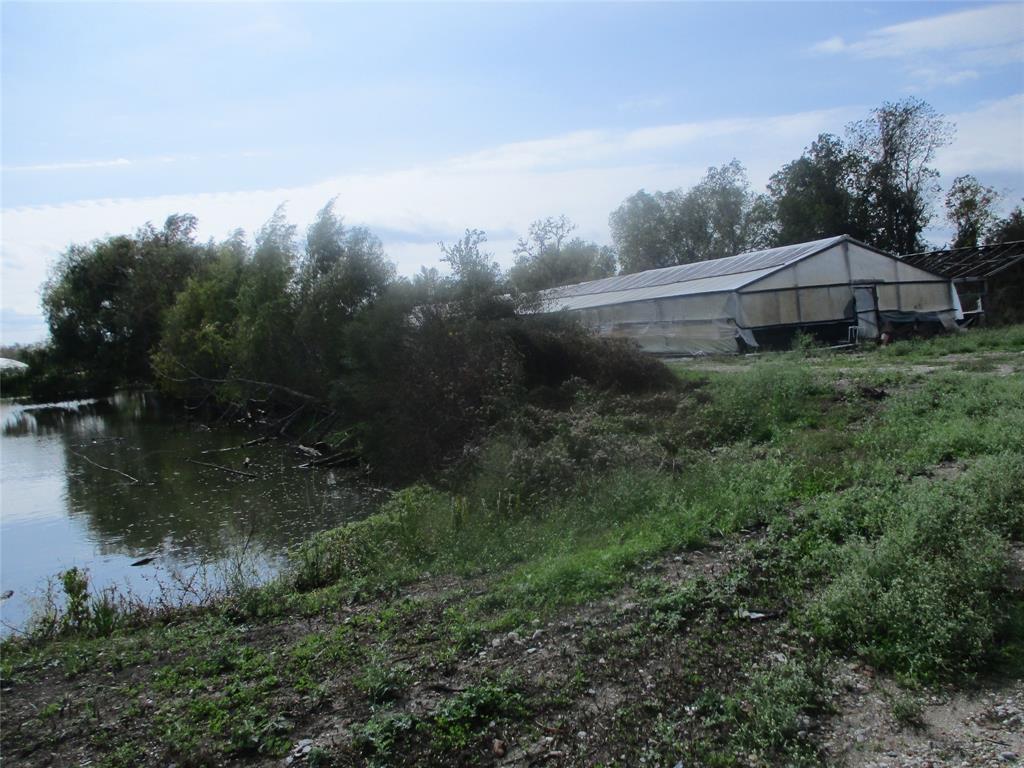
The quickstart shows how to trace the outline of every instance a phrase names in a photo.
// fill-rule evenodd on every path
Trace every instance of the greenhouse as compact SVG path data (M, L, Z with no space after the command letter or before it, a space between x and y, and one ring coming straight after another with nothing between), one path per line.
M740 254L736 256L618 276L547 290L540 295L544 312L570 311L601 335L633 339L645 350L660 355L684 355L724 353L787 345L799 330L828 342L867 340L908 329L952 330L963 313L951 280L912 265L844 235L821 240Z

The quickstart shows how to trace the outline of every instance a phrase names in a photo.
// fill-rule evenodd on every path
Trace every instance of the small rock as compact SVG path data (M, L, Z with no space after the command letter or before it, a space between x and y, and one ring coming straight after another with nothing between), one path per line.
M577 738L581 740L585 740L586 739L588 735L586 731L579 731L577 734Z
M526 650L527 655L528 654L533 654L537 652L538 648L536 647L531 647Z
M498 757L503 757L507 751L507 743L503 740L495 738L492 743L492 753Z
M509 641L517 643L521 641L520 635L516 631L511 631L505 636Z
M1007 751L1000 753L1000 759L1006 762L1015 762L1019 756L1016 753Z
M543 631L539 629L535 630L531 637L531 639L535 640L542 635Z
M501 644L501 639L499 638L493 638L491 642L491 646L495 648L499 647Z

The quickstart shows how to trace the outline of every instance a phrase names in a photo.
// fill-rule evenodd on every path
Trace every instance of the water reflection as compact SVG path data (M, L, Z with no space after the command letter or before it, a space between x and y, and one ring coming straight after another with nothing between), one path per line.
M301 460L286 447L273 443L237 448L253 435L230 427L209 428L184 419L150 393L121 393L110 399L35 406L1 403L2 437L0 444L0 591L14 589L17 595L0 608L0 617L9 624L22 621L28 609L24 596L39 589L47 576L72 565L90 568L97 586L105 582L140 586L141 571L129 564L139 557L156 555L155 567L189 567L218 561L244 544L268 560L315 532L368 513L371 501L335 474L296 469ZM190 462L190 458L252 473L252 479Z

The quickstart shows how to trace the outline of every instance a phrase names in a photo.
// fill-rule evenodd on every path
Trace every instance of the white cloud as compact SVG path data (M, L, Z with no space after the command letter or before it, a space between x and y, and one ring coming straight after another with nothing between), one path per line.
M914 81L922 84L926 89L941 86L954 86L966 82L978 79L980 75L976 70L964 70L947 72L925 67L913 70L910 74Z
M978 68L992 69L1024 61L1024 4L1012 3L954 12L880 28L869 32L863 39L852 41L836 36L816 43L809 49L813 54L830 55L844 54L864 59L892 59L904 62L911 82L908 90L914 90L957 85L978 78Z
M1019 46L1024 39L1024 6L1016 3L996 5L946 14L885 27L869 32L864 39L848 43L841 37L834 37L811 46L813 52L834 54L847 53L869 58L902 58L926 52L1002 49L1009 46Z
M852 116L849 110L835 109L765 117L725 119L654 126L623 132L597 131L579 131L544 139L512 143L455 158L446 164L449 169L460 172L481 173L509 170L547 171L588 166L618 165L649 162L667 152L684 151L702 142L720 142L732 147L729 157L705 156L718 162L725 162L735 155L749 156L748 150L738 151L748 143L735 141L736 137L756 137L798 142L801 148L820 131L841 125L844 118Z
M205 155L195 154L173 154L97 160L67 161L17 165L7 165L2 167L2 172L53 172L86 171L110 168L144 168L148 166L182 163L208 162L223 159L268 157L270 153L264 150L242 150L234 152L210 153Z
M108 160L101 160L61 162L15 166L6 166L2 167L3 172L15 172L19 171L28 172L64 171L73 170L93 170L103 168L131 166L132 162L124 157Z
M1019 94L1007 98L986 103L976 110L949 115L949 119L958 127L955 142L939 152L936 161L937 167L944 176L953 176L965 173L983 174L987 172L1007 173L1024 177L1024 94Z
M811 46L811 51L815 53L832 54L842 53L850 48L841 36L835 36L819 42Z

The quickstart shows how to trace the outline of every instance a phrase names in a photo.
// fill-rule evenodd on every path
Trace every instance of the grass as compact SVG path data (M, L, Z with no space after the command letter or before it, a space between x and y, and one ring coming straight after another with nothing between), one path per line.
M972 354L982 352L1008 351L1019 353L1024 347L1024 326L1017 325L1004 327L973 329L962 333L936 336L928 340L914 340L900 341L885 347L879 348L876 354L883 359L888 358L921 361L953 354Z
M75 573L65 578L66 609L49 617L50 632L33 641L4 642L0 670L6 689L4 751L29 762L53 747L53 732L106 756L109 765L171 760L183 764L284 756L299 737L344 721L339 743L316 746L317 765L487 763L493 739L564 754L578 764L816 764L827 760L806 721L828 719L832 656L863 659L913 689L988 673L1019 675L1024 666L1024 613L1009 551L1024 538L1024 379L980 364L949 366L927 373L891 367L894 362L932 363L948 355L994 351L1014 361L1024 344L1024 330L1013 327L884 348L853 359L806 348L711 372L679 367L679 392L628 397L576 390L571 407L551 410L531 406L497 427L436 487L417 485L401 490L373 517L315 537L293 553L291 570L278 581L199 610L125 621ZM894 720L911 726L919 719L914 696L900 693L891 702ZM562 650L534 664L526 646L558 631ZM69 686L114 679L114 688L72 701ZM687 572L696 549L719 570ZM612 696L614 716L590 710L602 695ZM97 714L118 725L110 733L89 727ZM770 616L768 621L746 621L752 611ZM681 576L665 575L677 557Z

